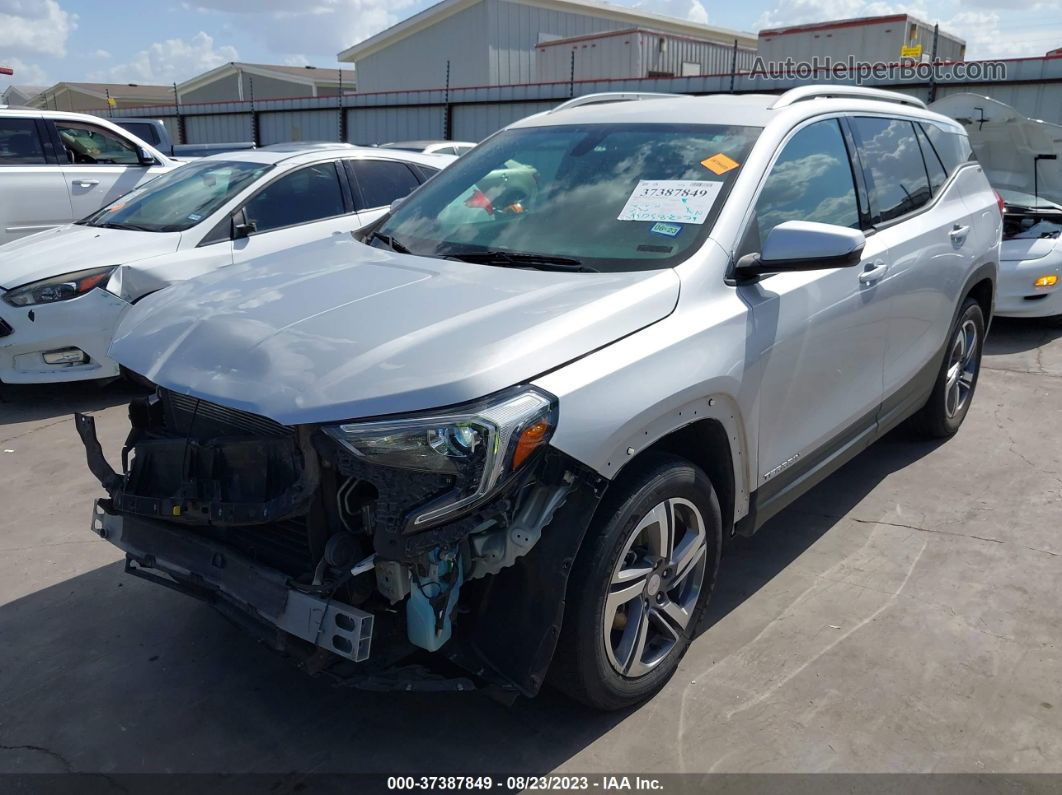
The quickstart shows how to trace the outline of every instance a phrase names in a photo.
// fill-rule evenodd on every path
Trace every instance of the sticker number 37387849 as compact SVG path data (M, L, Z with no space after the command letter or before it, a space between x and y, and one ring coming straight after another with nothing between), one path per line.
M702 224L710 211L722 186L722 182L691 180L641 180L628 199L617 220L626 221L662 221L680 223Z

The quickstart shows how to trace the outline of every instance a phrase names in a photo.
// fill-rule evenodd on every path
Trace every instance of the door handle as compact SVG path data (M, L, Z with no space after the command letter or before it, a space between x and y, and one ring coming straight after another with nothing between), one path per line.
M887 263L879 260L867 264L864 269L859 275L858 279L861 284L867 285L875 283L885 275L889 267Z
M73 182L74 186L85 188L94 186L99 184L99 180L87 179L78 179Z
M950 239L957 244L963 243L970 230L970 225L963 225L955 224L949 234Z

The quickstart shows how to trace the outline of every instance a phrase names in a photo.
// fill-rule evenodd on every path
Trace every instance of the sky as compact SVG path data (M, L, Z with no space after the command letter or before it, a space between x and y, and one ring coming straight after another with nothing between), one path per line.
M336 66L336 53L431 5L433 0L166 0L156 5L135 0L0 0L0 65L15 68L14 77L0 76L0 92L10 84L50 85L61 80L167 84L184 80L229 61L299 65ZM912 0L906 3L878 0L703 0L614 0L614 3L719 26L753 32L766 27L902 12L910 12L966 39L968 58L1035 56L1062 46L1062 4L1057 0Z

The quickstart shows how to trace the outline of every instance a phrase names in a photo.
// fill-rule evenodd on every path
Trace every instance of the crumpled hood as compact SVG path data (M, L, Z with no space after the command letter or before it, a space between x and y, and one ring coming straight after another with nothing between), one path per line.
M396 254L350 242L327 241L296 247L206 275L151 295L132 308L119 327L110 352L117 361L166 388L291 424L326 422L445 406L474 399L536 376L664 318L674 309L679 293L679 278L673 270L613 274L542 272Z
M180 233L160 233L92 227L74 224L68 224L21 238L0 247L0 287L11 289L34 281L90 268L123 264L176 251L181 238Z

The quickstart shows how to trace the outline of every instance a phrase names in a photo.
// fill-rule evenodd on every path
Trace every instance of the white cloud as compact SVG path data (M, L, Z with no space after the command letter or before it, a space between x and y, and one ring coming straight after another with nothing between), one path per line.
M259 0L252 4L243 0L188 0L188 7L201 11L241 15L240 28L253 33L270 51L279 55L304 54L309 57L326 57L332 60L338 52L394 24L409 15L424 0L314 0L294 5L288 0Z
M287 55L283 60L284 65L291 66L305 66L310 65L310 61L305 55L299 54Z
M93 54L94 57L99 59L106 60L112 57L111 53L106 50L102 49L97 49Z
M0 49L6 60L11 60L13 54L35 54L61 57L65 55L67 40L77 26L77 16L62 9L57 0L0 0Z
M17 58L4 56L2 65L13 68L14 76L3 76L3 87L10 85L30 85L45 86L53 83L44 69L35 63L29 63Z
M690 21L700 24L708 24L709 18L708 13L704 5L698 0L691 0L690 6L685 17Z
M201 31L189 39L171 39L151 44L148 48L137 53L129 62L115 65L88 75L91 79L101 81L150 83L165 84L182 81L228 62L238 60L237 50L231 45L216 46L213 37Z

